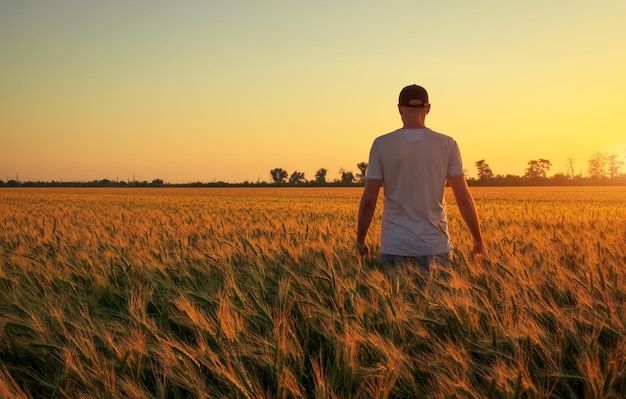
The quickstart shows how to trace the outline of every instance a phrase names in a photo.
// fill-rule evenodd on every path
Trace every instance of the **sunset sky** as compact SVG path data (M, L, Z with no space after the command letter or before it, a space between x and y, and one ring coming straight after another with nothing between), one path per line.
M270 180L269 169L298 170L311 180L318 168L327 168L330 180L339 176L338 169L357 171L356 164L367 160L372 140L401 126L396 106L399 89L408 84L417 83L428 89L432 106L426 125L458 140L469 177L476 174L475 162L484 158L496 174L523 174L529 160L543 158L554 164L548 175L566 171L566 159L574 157L576 171L586 174L588 157L599 151L626 156L626 1L533 0L525 1L390 1L344 0L188 1L0 0L0 179L84 181L110 179L164 180L171 183Z

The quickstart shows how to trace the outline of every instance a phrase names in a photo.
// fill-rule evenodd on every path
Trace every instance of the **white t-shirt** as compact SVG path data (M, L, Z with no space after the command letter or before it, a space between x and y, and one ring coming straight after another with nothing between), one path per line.
M427 127L420 129L400 129L376 138L371 149L366 178L383 181L384 199L381 239L381 253L395 255L411 256L443 254L452 251L452 244L449 238L444 197L445 182L448 176L464 176L460 152L456 141L450 137L433 131Z

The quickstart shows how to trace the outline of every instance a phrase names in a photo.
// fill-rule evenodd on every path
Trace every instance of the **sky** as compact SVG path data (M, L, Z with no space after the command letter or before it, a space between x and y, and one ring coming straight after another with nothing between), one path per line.
M626 17L625 0L430 1L301 0L164 1L0 0L0 180L17 178L21 181L163 180L170 183L269 181L271 168L302 172L311 180L319 168L328 169L328 179L338 178L340 170L359 172L355 164L368 160L370 146L376 137L402 127L397 108L398 93L406 84L419 84L428 89L432 106L426 122L431 129L453 137L459 144L468 176L476 176L475 161L486 160L495 174L523 175L529 160L548 159L553 165L548 175L567 172L567 161L573 160L576 173L586 174L588 158L599 151L618 155L626 161Z

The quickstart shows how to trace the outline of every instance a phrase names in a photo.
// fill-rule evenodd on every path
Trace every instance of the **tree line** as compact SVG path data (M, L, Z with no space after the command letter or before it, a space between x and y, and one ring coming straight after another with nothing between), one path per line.
M595 152L587 161L587 176L583 177L582 173L575 173L575 157L568 157L566 167L567 171L563 173L557 173L548 178L547 173L552 167L552 163L548 159L529 160L523 176L511 175L495 175L485 159L474 162L477 169L477 179L467 179L475 185L522 185L526 184L585 185L617 184L622 185L626 184L626 174L619 173L624 163L617 154L609 154L605 152Z
M605 152L596 152L587 161L587 176L575 172L575 157L568 157L565 173L557 173L548 178L548 173L553 165L548 159L529 160L523 175L508 175L495 174L485 159L474 162L477 172L477 178L468 178L468 184L472 186L511 186L534 185L626 185L626 174L620 172L625 163L615 154L609 154ZM178 184L168 183L159 178L151 181L114 181L106 179L85 182L39 181L34 182L30 181L23 182L16 180L0 181L0 187L230 187L242 187L253 186L257 187L278 186L360 186L364 183L368 165L365 161L356 164L358 172L340 169L337 176L331 179L326 168L321 168L316 171L313 179L307 179L304 172L294 171L290 174L287 170L277 167L269 171L270 181L231 183L221 181L211 182L195 182Z
M553 165L548 159L529 160L523 175L496 175L484 159L475 162L477 173L477 178L468 178L468 184L474 185L573 185L626 184L626 174L619 174L624 163L617 154L609 154L605 152L595 152L587 161L587 168L588 176L583 177L582 173L575 173L575 158L570 156L567 160L567 173L557 173L548 178L548 173ZM285 169L275 168L269 171L272 184L277 185L324 185L328 184L337 185L351 185L364 183L368 163L361 162L356 165L360 173L355 174L351 171L339 170L340 177L327 181L327 169L321 168L316 171L314 179L307 180L304 173L296 170L290 174Z
M321 168L316 171L315 176L313 180L307 180L304 172L295 171L290 175L285 169L279 168L272 169L269 173L273 184L278 185L282 185L286 184L293 185L325 185L329 184L336 185L351 185L364 183L368 164L364 162L357 163L357 167L359 172L355 174L351 171L347 171L342 168L339 171L339 177L332 180L328 180L328 170L325 168Z

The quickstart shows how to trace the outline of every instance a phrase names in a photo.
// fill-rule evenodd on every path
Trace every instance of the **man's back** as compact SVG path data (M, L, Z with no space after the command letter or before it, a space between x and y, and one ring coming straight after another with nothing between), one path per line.
M403 128L377 138L372 147L368 169L367 179L382 180L384 187L384 209L381 239L381 252L409 256L438 254L451 251L451 244L448 238L447 222L445 212L444 189L447 176L463 176L461 157L456 142L451 138L426 128L416 129L407 129Z
M363 256L369 255L369 248L365 241L375 210L380 188L384 185L384 205L381 238L381 259L384 266L393 266L399 261L404 262L404 258L418 258L418 262L429 267L430 263L440 258L451 259L452 246L448 232L444 197L445 181L449 181L462 217L469 229L473 239L473 253L483 253L485 249L474 202L464 177L460 153L457 144L453 139L426 128L425 119L431 108L428 93L423 87L414 84L402 88L398 100L398 110L403 123L403 128L377 138L372 146L364 190L359 208L356 243L358 253Z

